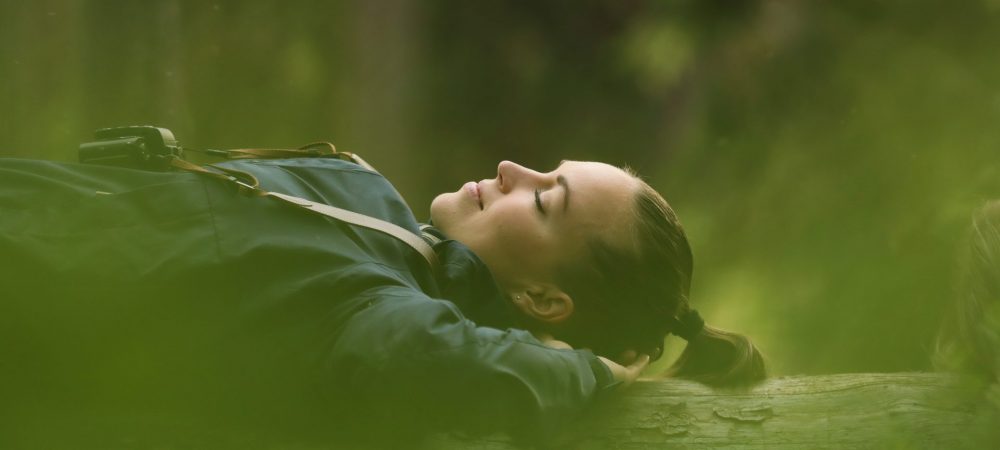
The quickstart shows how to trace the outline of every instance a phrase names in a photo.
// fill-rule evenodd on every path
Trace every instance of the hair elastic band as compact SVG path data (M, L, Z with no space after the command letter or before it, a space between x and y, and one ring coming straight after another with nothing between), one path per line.
M705 323L696 309L690 309L681 317L675 319L675 329L671 331L671 333L687 341L690 341L698 335L703 330Z

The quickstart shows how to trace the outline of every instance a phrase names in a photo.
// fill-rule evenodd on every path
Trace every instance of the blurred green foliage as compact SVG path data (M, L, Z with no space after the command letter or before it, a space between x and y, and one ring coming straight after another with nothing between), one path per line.
M994 56L1000 37L1000 2L860 1L847 2L682 0L666 1L621 0L484 2L379 0L262 2L157 0L148 2L50 0L0 3L0 155L73 160L77 144L101 126L155 124L173 129L184 145L201 147L292 146L329 139L341 149L359 152L395 182L421 217L434 194L457 189L463 181L495 176L495 163L505 158L543 169L563 159L593 159L635 167L672 202L685 223L697 257L693 299L710 323L747 333L764 349L778 374L926 369L933 336L952 296L954 256L974 207L999 195L1000 60Z

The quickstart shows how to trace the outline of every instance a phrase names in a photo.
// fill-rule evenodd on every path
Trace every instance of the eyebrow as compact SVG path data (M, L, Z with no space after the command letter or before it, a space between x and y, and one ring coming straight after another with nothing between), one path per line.
M558 175L556 180L558 184L564 188L564 198L563 211L565 212L568 208L569 202L570 190L569 185L566 179L563 175ZM557 169L570 160L562 159L555 168Z
M568 208L570 196L570 190L568 182L563 175L558 175L556 180L558 184L564 188L564 198L563 211L565 212Z

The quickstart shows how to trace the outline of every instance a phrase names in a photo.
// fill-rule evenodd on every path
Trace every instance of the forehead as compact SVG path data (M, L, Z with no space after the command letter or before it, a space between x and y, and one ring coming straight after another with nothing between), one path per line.
M602 195L607 196L630 197L638 187L638 180L621 169L606 163L564 160L560 163L555 172L567 178L571 184L571 189L584 191L592 195Z
M569 187L570 197L567 213L567 219L579 225L600 223L602 227L625 226L633 203L633 199L639 187L639 181L621 169L607 164L595 162L563 161L554 173L564 176Z

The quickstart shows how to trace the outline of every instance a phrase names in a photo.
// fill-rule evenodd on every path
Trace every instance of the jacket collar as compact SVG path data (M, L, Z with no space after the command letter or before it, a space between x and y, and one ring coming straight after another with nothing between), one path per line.
M441 262L441 266L436 275L436 279L439 290L439 296L454 303L467 318L479 325L502 329L518 326L519 316L510 301L501 291L487 266L464 244L448 238L439 230L429 225L425 225L420 227L426 241L431 243Z

